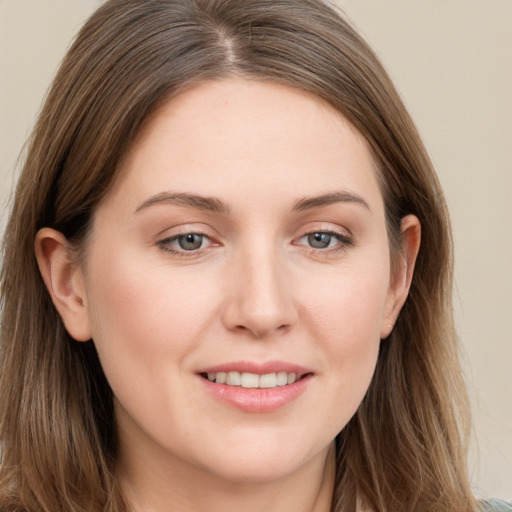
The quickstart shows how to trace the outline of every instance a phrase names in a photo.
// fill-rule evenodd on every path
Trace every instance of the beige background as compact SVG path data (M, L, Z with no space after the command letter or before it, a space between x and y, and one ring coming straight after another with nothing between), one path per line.
M380 55L401 92L426 142L445 188L453 219L456 249L456 312L458 327L467 355L467 374L473 401L475 431L479 449L472 447L470 468L476 493L512 498L512 329L508 322L512 319L512 156L512 0L338 0L342 7ZM15 174L15 161L30 130L45 92L63 54L75 32L100 1L96 0L0 0L0 201L5 205Z

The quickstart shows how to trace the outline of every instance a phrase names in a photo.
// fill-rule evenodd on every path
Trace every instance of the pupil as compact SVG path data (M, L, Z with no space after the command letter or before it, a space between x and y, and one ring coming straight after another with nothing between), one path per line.
M313 233L308 236L308 241L311 246L315 248L324 248L328 247L331 241L331 235L324 233Z
M195 250L200 248L202 244L202 235L192 233L179 237L178 241L181 248L185 250Z

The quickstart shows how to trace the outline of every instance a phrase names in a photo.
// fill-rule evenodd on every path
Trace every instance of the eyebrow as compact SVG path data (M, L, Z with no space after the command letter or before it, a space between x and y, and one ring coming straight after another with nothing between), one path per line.
M229 207L226 203L219 199L214 197L210 197L187 193L182 193L162 192L150 197L135 209L135 213L154 205L161 204L172 204L227 215L229 215L230 211ZM305 197L296 201L293 207L292 211L304 211L327 206L340 202L360 204L371 212L369 205L363 198L354 193L346 191L340 191L312 197Z
M302 198L295 202L293 209L295 211L303 211L328 206L339 202L346 203L355 203L361 205L371 212L369 205L362 197L354 193L347 191L341 191L337 192L329 193L318 196Z
M137 207L135 213L154 205L161 204L172 204L222 214L229 215L229 206L218 198L204 196L186 193L179 193L163 192L150 197Z

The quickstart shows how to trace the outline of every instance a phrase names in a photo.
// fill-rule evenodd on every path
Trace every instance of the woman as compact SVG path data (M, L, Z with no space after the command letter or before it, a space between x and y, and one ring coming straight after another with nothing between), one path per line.
M1 510L88 511L240 510L391 511L479 510L469 488L465 467L467 400L460 376L451 310L451 240L445 204L434 172L415 129L391 83L371 50L335 11L319 1L112 0L103 5L84 26L61 66L34 132L4 240L2 352L1 465Z

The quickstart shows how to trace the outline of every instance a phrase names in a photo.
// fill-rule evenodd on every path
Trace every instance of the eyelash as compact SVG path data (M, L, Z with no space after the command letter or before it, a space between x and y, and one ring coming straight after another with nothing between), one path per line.
M304 234L298 240L308 239L307 238L313 235L327 235L335 239L338 243L334 247L318 248L313 247L310 245L307 247L313 252L319 254L319 253L324 254L326 253L331 254L336 253L345 249L353 245L352 239L348 236L340 232L333 230L321 230L314 230Z
M187 258L199 257L210 247L217 244L213 244L211 237L204 233L197 231L188 231L169 237L157 242L159 248L164 251L178 257ZM333 238L338 242L334 247L316 248L309 245L308 248L311 252L319 254L332 254L343 250L353 245L351 238L344 234L334 230L314 230L304 234L296 240L300 241L314 235L326 235ZM186 237L191 235L197 236L202 238L201 245L198 249L192 249L188 250L183 248L174 248L171 244L174 242L178 243L179 239ZM209 241L208 246L202 247L204 241ZM296 243L293 245L302 245Z
M186 258L195 257L202 255L205 250L213 244L211 238L207 234L197 231L187 231L189 232L180 233L176 235L169 237L157 242L157 244L161 250L170 253L175 256ZM183 248L174 248L171 244L178 241L180 239L191 235L198 236L202 238L202 242L208 240L210 243L208 247L201 247L197 249L187 250Z

